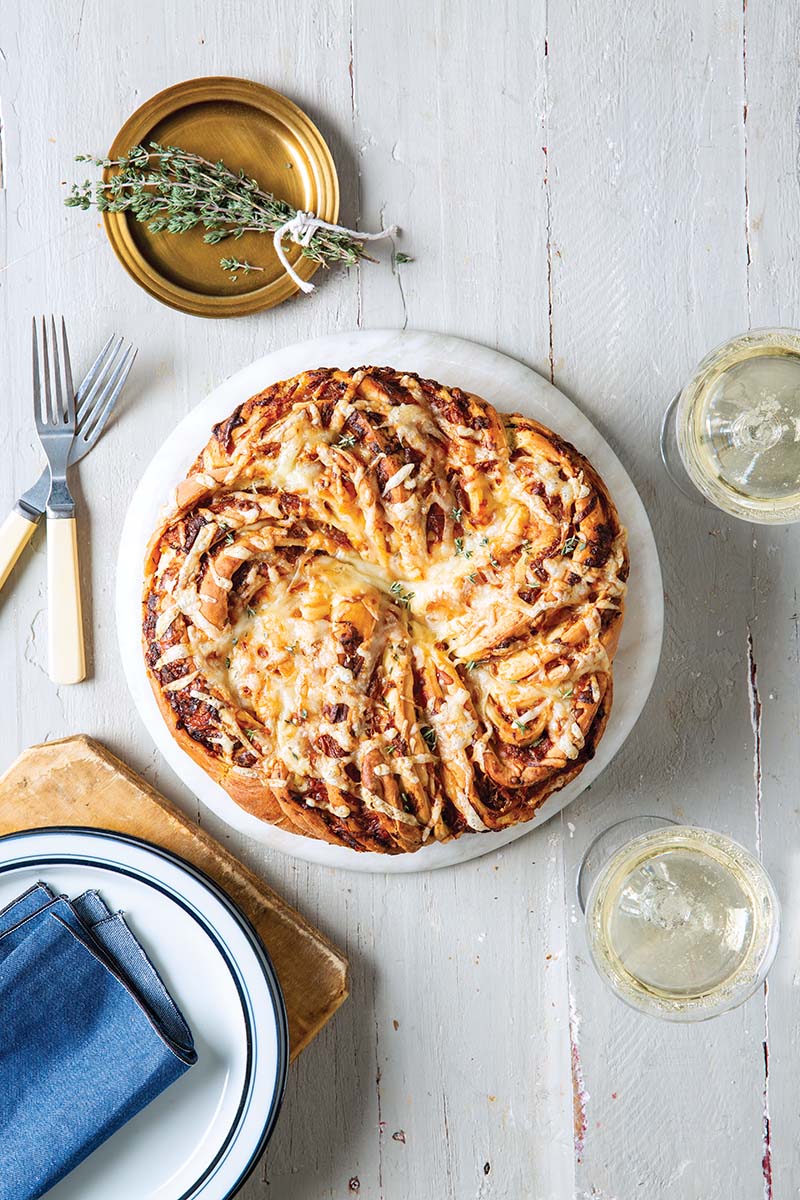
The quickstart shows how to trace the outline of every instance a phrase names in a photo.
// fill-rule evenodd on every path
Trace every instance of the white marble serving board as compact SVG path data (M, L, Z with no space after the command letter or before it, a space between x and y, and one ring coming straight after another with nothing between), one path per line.
M122 533L118 565L116 605L119 642L125 674L137 708L156 745L180 778L219 816L236 829L286 854L320 864L360 871L396 873L435 869L472 859L500 848L548 819L581 793L610 762L636 723L654 681L660 655L663 627L663 593L657 549L646 511L626 471L602 436L568 398L529 367L492 349L456 337L420 332L383 330L333 334L267 354L223 382L182 420L148 465L131 502ZM388 365L479 394L503 411L517 411L542 422L570 441L591 460L607 484L629 536L631 570L625 620L614 666L614 702L610 719L595 756L576 779L545 801L533 820L503 832L467 835L448 843L426 846L415 854L399 856L362 853L277 829L240 808L177 744L163 720L147 679L140 642L142 570L146 544L172 488L178 483L208 439L213 424L225 418L241 402L268 385L308 369L323 366L347 368L363 365Z

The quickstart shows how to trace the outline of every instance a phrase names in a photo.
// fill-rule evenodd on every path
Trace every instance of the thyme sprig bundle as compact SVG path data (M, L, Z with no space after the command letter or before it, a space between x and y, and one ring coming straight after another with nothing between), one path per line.
M77 155L76 162L90 163L100 169L113 172L107 178L73 185L65 202L66 206L115 213L126 212L154 232L183 233L203 227L203 241L213 245L229 238L239 239L246 233L273 234L298 215L293 206L261 188L257 180L227 167L223 161L213 162L181 148L152 142L133 147L128 154L116 159ZM340 262L350 266L367 257L362 241L348 233L318 228L299 244L302 255L327 267ZM230 272L264 270L259 266L228 255L220 259L221 268Z

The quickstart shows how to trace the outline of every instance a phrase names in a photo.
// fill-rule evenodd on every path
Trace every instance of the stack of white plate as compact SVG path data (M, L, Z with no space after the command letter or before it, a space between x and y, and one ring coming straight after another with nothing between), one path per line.
M197 1064L49 1193L53 1200L225 1200L236 1192L260 1157L276 1122L285 1084L289 1049L285 1008L274 969L253 927L227 896L200 871L165 850L127 836L95 830L56 828L12 834L0 840L0 909L40 879L56 891L73 896L97 888L112 909L121 909L190 1024L199 1056Z

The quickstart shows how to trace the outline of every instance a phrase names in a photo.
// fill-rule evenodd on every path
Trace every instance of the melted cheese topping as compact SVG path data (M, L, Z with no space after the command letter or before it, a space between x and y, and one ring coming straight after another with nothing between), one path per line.
M427 840L498 827L528 817L586 748L611 678L608 630L621 616L627 571L625 536L611 504L586 462L535 423L514 416L503 423L486 402L385 370L317 373L280 385L245 405L226 442L212 438L154 538L145 597L155 597L155 619L146 636L154 678L215 770L260 779L300 830L376 849L413 850Z

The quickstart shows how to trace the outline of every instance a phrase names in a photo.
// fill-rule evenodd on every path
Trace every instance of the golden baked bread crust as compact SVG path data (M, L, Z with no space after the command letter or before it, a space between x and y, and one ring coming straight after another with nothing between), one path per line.
M218 427L175 494L149 545L145 567L143 637L148 673L162 713L178 743L244 808L282 828L360 850L402 853L465 833L502 829L531 818L546 797L575 777L591 757L607 722L611 701L611 665L620 632L628 567L626 537L604 484L587 460L554 433L521 415L502 416L481 398L388 368L363 367L357 370L317 369L276 384L242 404Z

